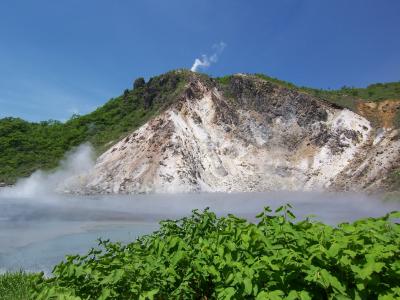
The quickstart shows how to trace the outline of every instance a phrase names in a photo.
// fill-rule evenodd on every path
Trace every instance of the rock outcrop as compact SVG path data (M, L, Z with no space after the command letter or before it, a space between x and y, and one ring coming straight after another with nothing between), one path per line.
M342 109L304 93L289 89L249 75L236 75L227 83L223 85L204 80L194 73L182 93L170 107L141 127L115 144L99 157L93 170L83 178L79 193L126 193L220 191L319 190L379 190L384 184L384 177L394 168L400 166L400 144L399 131L392 129L375 130L367 119L347 109Z
M400 111L400 100L396 99L388 99L388 100L377 102L373 102L359 101L356 106L357 112L361 115L372 121L377 127L385 129L391 129L397 126L395 123L400 121L400 120L395 120Z

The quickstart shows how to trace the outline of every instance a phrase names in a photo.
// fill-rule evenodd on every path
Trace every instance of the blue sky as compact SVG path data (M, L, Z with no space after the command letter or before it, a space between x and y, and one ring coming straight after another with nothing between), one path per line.
M201 71L217 76L240 72L253 73L263 73L302 85L321 88L337 88L344 85L363 86L376 82L400 81L400 0L278 0L274 1L258 0L148 0L144 1L124 0L70 0L66 1L42 0L1 0L0 5L0 117L9 116L20 117L34 121L50 119L66 120L74 113L87 113L132 85L132 81L139 76L151 77L175 68L191 68L196 58L202 59L202 55L207 55L209 66Z

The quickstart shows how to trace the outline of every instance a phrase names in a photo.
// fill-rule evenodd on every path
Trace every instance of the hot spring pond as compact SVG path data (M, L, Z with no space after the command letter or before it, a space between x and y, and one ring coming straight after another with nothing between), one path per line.
M92 247L96 247L98 238L109 239L113 241L130 242L138 236L150 233L157 229L159 220L174 219L190 214L191 209L209 207L219 215L234 214L253 221L255 215L261 211L264 206L269 206L274 209L283 204L288 203L292 204L294 212L299 219L311 214L316 215L316 219L332 225L365 217L377 217L394 210L400 210L400 202L383 202L377 198L359 194L301 193L240 193L236 194L220 193L205 193L201 194L142 195L128 196L46 196L26 198L10 197L4 194L0 196L0 273L9 270L43 271L48 275L55 264L62 260L66 254L84 254Z

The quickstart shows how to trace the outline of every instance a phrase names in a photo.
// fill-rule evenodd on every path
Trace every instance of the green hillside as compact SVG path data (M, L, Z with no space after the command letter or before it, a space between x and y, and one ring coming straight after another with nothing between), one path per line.
M27 176L38 169L53 169L67 151L84 142L90 142L100 154L107 146L140 126L174 102L182 92L190 76L200 76L208 82L212 81L222 87L229 81L232 76L221 77L214 80L203 74L197 74L184 70L174 71L152 78L146 83L143 78L136 79L132 89L126 89L123 94L111 100L93 112L82 116L74 116L65 123L53 120L36 123L28 122L18 118L8 118L0 119L0 183L10 184L15 182L17 178ZM366 88L349 88L345 87L339 90L320 90L302 87L298 87L293 84L260 74L255 74L260 78L293 89L309 93L317 97L344 107L354 109L354 104L357 99L377 101L388 99L400 99L400 82L370 85ZM400 127L400 113L398 113L398 123Z
M135 81L133 90L127 90L119 97L109 100L106 104L89 114L81 116L74 116L65 123L51 120L38 123L31 123L18 118L5 118L0 120L0 183L14 183L17 178L27 176L38 169L51 169L57 166L58 162L68 150L84 142L90 142L100 154L108 144L117 140L146 122L153 116L170 104L178 95L181 91L188 73L175 71L150 79L146 84L141 77Z
M302 86L302 87L295 85L295 84L262 74L253 74L257 77L262 79L285 87L291 89L297 90L301 92L305 92L312 95L343 107L351 109L355 109L355 103L357 100L372 101L378 102L383 100L392 99L400 99L400 81L398 82L380 83L372 84L364 88L349 87L345 86L337 90L328 90L311 88ZM222 84L228 83L232 76L218 77L217 81Z

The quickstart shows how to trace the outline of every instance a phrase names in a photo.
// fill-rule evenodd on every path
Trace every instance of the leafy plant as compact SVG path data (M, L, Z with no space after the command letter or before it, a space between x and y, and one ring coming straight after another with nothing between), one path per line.
M391 219L400 217L400 212L395 212L380 218L369 218L350 223L344 223L334 227L307 219L297 222L289 204L277 209L274 215L267 206L257 217L259 222L254 224L233 215L218 217L207 209L202 212L195 210L191 217L163 221L158 231L127 245L99 240L100 249L93 249L83 256L69 256L54 268L53 277L48 279L38 276L33 299L284 299L393 299L400 296L400 226Z

